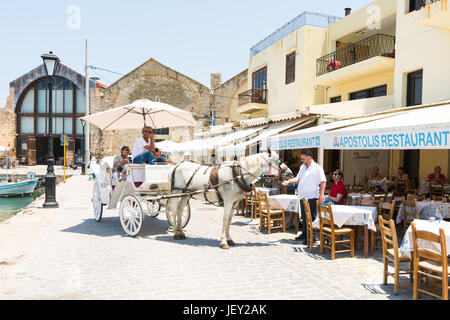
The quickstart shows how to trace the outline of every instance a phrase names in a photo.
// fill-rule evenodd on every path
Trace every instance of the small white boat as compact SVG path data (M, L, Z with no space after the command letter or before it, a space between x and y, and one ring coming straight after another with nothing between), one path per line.
M0 196L3 195L29 194L33 192L39 180L39 178L35 178L33 179L27 179L22 181L14 182L0 182Z
M7 153L2 152L0 154L6 158L6 175L4 179L0 181L0 196L5 195L20 195L29 194L33 192L40 178L36 178L34 172L29 172L26 177L21 179L19 178L9 179L7 170L8 166L8 157Z

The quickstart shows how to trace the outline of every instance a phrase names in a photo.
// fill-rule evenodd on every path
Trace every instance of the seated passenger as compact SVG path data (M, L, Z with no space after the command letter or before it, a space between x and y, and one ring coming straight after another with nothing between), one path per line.
M426 181L434 183L441 184L446 182L446 177L441 172L441 168L440 166L436 166L434 169L434 173L429 174Z
M142 129L143 136L137 139L133 147L132 153L133 159L133 163L138 164L144 164L142 163L151 164L155 164L156 159L155 157L155 153L154 138L151 126L150 128L147 126Z
M126 164L130 164L131 163L129 155L130 155L130 150L128 146L123 146L121 149L121 154L119 155L114 157L113 162L113 171L117 171L122 172Z
M321 205L327 205L328 203L332 204L343 205L345 202L345 196L347 192L345 185L344 185L342 180L343 176L343 173L339 170L335 170L333 173L333 182L329 195L325 198L325 202Z

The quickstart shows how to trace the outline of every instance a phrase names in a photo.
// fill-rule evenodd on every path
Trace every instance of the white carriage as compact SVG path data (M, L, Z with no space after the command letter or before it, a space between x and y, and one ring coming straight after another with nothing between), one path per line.
M142 228L145 215L155 218L161 213L165 213L169 224L173 227L174 223L171 214L166 208L165 204L171 193L171 177L174 166L169 164L165 165L129 164L125 165L125 176L120 181L114 182L111 166L107 161L102 161L100 165L92 161L89 169L95 174L95 180L92 200L94 215L97 222L101 222L104 206L108 209L115 209L119 206L119 215L121 224L124 231L130 236L134 236L138 235ZM189 202L182 214L182 224L183 228L188 224L191 213Z

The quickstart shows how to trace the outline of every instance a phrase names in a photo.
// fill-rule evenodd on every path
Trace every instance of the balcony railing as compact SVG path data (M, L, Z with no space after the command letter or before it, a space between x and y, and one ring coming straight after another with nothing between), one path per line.
M238 105L240 106L249 103L254 103L267 104L267 98L268 90L266 89L252 88L254 89L249 90L238 95Z
M381 34L377 34L355 43L351 44L344 48L331 53L318 59L316 65L316 75L319 76L371 58L376 56L395 57L395 37Z
M422 8L432 4L435 2L442 1L440 0L420 0L420 8Z

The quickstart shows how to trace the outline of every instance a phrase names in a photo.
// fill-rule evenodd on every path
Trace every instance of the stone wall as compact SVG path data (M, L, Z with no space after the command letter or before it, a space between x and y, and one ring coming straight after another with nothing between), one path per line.
M102 96L96 97L93 102L91 113L94 113L125 105L139 99L158 100L193 113L199 127L209 125L211 111L214 107L216 124L224 124L227 119L226 113L218 110L217 106L212 106L213 100L208 87L160 63L153 59L151 59L115 82L104 91ZM141 129L105 131L103 132L92 126L91 131L91 152L94 157L100 157L119 154L121 146L126 145L132 148L135 140L141 135ZM170 139L176 142L181 142L193 139L193 128L170 128Z
M225 118L226 119L225 123L227 122L238 121L248 118L239 114L236 111L238 107L238 95L246 90L247 90L247 79L248 77L247 70L244 70L221 85L213 90L214 94L213 105L215 110L214 115L217 123L217 119L220 118L220 119Z
M7 99L6 104L4 108L0 108L0 146L5 146L11 148L10 155L15 157L16 155L15 135L16 131L16 117L14 107L14 89L10 89L10 95Z

